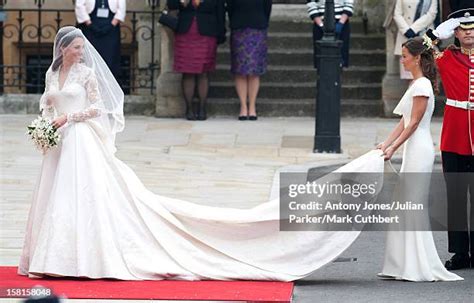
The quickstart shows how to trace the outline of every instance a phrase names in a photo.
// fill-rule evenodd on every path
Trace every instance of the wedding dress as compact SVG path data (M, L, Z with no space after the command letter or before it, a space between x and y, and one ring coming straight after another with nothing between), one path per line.
M159 279L177 279L190 280L207 279L294 280L306 276L339 256L359 235L358 231L336 232L279 232L279 204L277 199L247 210L222 208L202 206L179 200L157 195L147 190L131 169L113 155L113 151L105 148L99 124L93 121L99 112L93 107L98 95L93 74L89 68L81 64L77 64L72 67L63 88L59 89L59 72L51 72L47 77L47 93L56 96L55 115L68 114L68 124L61 128L62 141L59 147L45 154L29 217L24 248L18 273L33 276L42 274L96 278L114 278L128 280ZM379 172L383 170L383 159L378 151L374 151L344 167L339 171L366 171Z
M56 115L69 114L68 124L61 128L62 138L61 145L45 154L29 217L24 248L18 273L31 275L48 274L52 275L97 278L114 278L128 280L159 279L180 279L187 280L210 279L295 280L305 276L336 258L357 238L359 232L279 232L279 204L277 199L247 210L222 208L202 206L157 195L147 190L129 167L114 156L113 151L105 147L99 125L93 119L98 112L93 108L97 93L93 75L90 69L78 63L72 67L63 88L59 90L58 71L48 75L48 93L57 96ZM383 169L383 160L378 152L374 151L340 170L357 171L365 170L379 172Z
M413 281L452 281L463 280L459 276L446 270L439 258L431 231L415 231L417 222L407 222L412 228L407 231L388 231L387 236L383 269L379 277ZM432 173L435 155L430 129L430 123L434 108L434 95L430 80L422 76L413 82L406 92L393 112L403 117L405 128L410 121L414 96L425 96L429 98L425 112L416 130L404 144L403 153L403 159L400 173ZM402 182L395 195L399 198L394 200L425 202L426 204L430 185L428 179L419 177L417 183ZM408 212L408 216L412 215L412 220L420 220L420 218Z

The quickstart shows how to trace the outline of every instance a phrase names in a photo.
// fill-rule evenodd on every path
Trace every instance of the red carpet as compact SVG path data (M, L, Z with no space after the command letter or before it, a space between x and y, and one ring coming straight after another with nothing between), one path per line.
M242 301L291 302L293 283L279 282L237 281L196 281L192 282L184 281L132 281L98 280L64 278L32 279L17 274L17 267L0 267L0 298L7 298L7 289L20 288L28 288L38 285L51 289L57 295L61 295L73 299L99 299L172 300L215 300Z

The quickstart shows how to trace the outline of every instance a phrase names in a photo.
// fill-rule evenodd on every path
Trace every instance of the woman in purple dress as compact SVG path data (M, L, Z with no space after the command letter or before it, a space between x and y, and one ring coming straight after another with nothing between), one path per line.
M239 120L257 120L256 105L256 100L260 85L260 76L266 72L267 64L267 32L272 4L272 0L226 0L228 16L229 16L231 32L231 71L235 78L235 82L236 90L240 100L240 109Z

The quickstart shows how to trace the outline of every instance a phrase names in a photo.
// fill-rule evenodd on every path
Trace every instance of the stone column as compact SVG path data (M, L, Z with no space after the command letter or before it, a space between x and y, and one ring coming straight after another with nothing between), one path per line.
M388 117L393 116L393 110L403 95L406 89L408 84L407 80L400 79L399 57L394 55L395 41L397 33L397 27L394 21L385 29L386 37L386 73L382 82L382 96L384 108L384 114ZM386 10L386 15L391 14L390 9L391 5L397 0L388 0Z
M174 33L169 29L161 25L158 25L161 35L161 56L160 60L161 72L157 79L156 105L155 116L158 117L184 117L185 106L181 86L181 74L173 72L173 63L174 55L173 51L174 43Z
M385 15L386 6L384 1L376 0L361 0L357 1L354 1L354 14L358 16L366 17L368 22L368 29L369 33L378 33L382 32Z

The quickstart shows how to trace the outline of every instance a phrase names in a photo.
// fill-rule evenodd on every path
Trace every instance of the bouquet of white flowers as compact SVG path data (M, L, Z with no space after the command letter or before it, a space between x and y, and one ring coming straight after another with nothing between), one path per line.
M38 149L45 155L46 151L58 145L60 140L60 136L52 124L50 120L49 120L40 116L38 118L32 121L30 125L27 126L27 131L26 133L30 138Z

